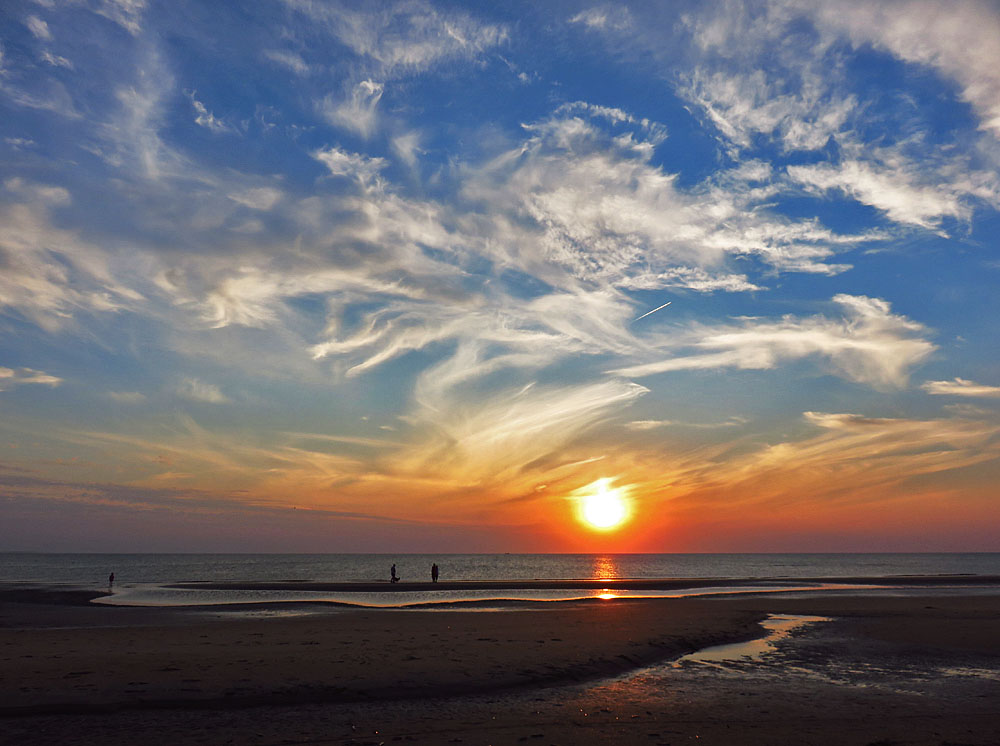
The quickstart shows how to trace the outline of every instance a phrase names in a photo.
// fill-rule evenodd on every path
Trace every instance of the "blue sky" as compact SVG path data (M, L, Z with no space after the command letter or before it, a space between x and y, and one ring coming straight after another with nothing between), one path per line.
M0 17L0 544L15 550L545 551L998 550L1000 271L1000 8L991 2L447 3L343 3L294 0L257 4L39 0L5 3ZM596 485L610 486L627 502L632 520L618 531L598 533L576 523L576 505Z

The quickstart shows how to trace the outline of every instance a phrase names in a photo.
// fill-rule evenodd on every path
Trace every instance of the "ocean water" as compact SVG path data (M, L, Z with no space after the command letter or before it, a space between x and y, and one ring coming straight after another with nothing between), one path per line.
M652 578L785 578L955 574L1000 575L1000 553L830 554L465 554L461 555L317 554L74 554L0 553L0 583L62 584L87 588L106 587L109 573L115 572L118 586L199 581L264 582L293 581L336 582L387 582L392 563L403 581L430 581L430 564L438 563L442 580L494 580Z

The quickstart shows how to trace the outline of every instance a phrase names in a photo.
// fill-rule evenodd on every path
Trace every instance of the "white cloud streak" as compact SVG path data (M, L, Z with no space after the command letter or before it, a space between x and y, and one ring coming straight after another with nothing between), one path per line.
M217 385L204 382L194 378L185 378L178 384L177 389L178 394L193 401L217 404L227 403L230 401L228 397L224 395Z
M311 155L326 167L332 176L343 176L354 180L366 191L372 188L377 188L381 183L379 174L389 163L383 158L371 158L336 147L315 150Z
M50 41L53 37L47 23L43 20L33 15L29 15L25 20L25 24L35 38L44 41Z
M306 17L315 28L322 30L351 51L358 61L347 76L343 92L328 94L317 102L317 109L329 123L355 133L366 139L373 137L380 125L378 107L388 82L404 77L420 74L447 63L478 59L487 52L506 42L509 34L505 26L481 23L465 13L447 11L430 3L419 0L390 3L378 8L368 7L359 11L340 5L315 3L310 0L285 0L286 5ZM287 54L270 53L270 58L304 75L297 59Z
M819 192L840 191L863 203L884 211L892 221L930 229L936 228L943 217L967 218L971 211L947 185L911 183L912 175L900 170L877 169L872 164L855 161L847 161L836 165L822 164L807 166L788 166L788 174L793 180Z
M233 129L223 121L215 117L207 108L204 104L195 97L195 92L191 91L188 94L196 114L195 123L213 132L220 133L233 131Z
M793 221L768 212L766 200L773 199L775 189L756 183L768 172L760 167L732 169L692 190L678 190L674 176L650 164L658 135L649 141L630 132L608 132L579 116L558 116L526 127L531 136L523 145L470 172L462 196L489 207L497 240L492 243L506 248L496 259L561 287L572 281L604 282L630 289L681 287L702 291L758 289L746 276L727 269L728 259L750 255L780 271L837 274L848 267L826 262L835 252L884 237L876 233L845 235L828 230L814 220ZM619 125L629 121L616 116Z
M98 312L115 311L140 299L140 295L117 281L111 271L109 257L102 249L81 239L75 232L54 227L50 218L51 211L70 203L70 195L65 189L31 184L19 179L10 179L3 186L22 200L0 208L0 222L4 227L0 237L0 306L14 309L43 328L53 332L68 323L75 310Z
M265 50L262 55L267 59L291 71L300 76L305 76L309 75L311 71L309 66L299 54L292 52L281 50Z
M530 385L517 390L495 392L488 400L480 402L430 395L428 389L421 389L417 395L420 407L416 414L433 435L420 447L404 455L403 469L421 473L441 471L460 481L471 482L486 479L497 481L515 477L532 462L559 451L585 431L629 406L647 391L644 387L621 380L609 380L580 386L547 387Z
M979 116L982 127L1000 138L1000 9L994 2L975 0L957 0L945 3L928 0L882 0L878 2L848 0L834 5L821 3L799 3L825 27L846 33L856 45L871 43L905 61L931 67L960 85L962 98L971 104Z
M338 100L328 95L323 101L320 108L322 113L330 123L356 133L366 139L374 135L378 122L377 108L384 91L384 84L371 80L363 80L352 87L345 98Z
M967 397L1000 398L1000 386L993 386L981 384L962 378L957 377L950 381L945 380L939 381L927 381L920 387L929 394L936 395Z
M627 6L617 5L600 5L581 11L569 19L569 23L582 25L589 30L606 31L604 30L623 31L628 30L633 25L633 20Z
M283 194L280 190L269 187L257 187L241 191L228 194L228 198L237 203L255 210L264 211L271 210L283 198Z
M147 4L146 0L100 0L95 12L120 25L135 37L142 32L141 20Z
M727 368L767 370L785 362L811 357L823 359L833 372L853 381L884 387L901 387L906 384L909 370L927 358L936 347L919 335L925 329L919 323L891 313L889 304L880 299L840 294L832 300L842 307L846 317L838 320L819 316L801 319L788 316L777 322L749 318L737 326L709 327L693 332L683 345L697 352L615 370L616 375L639 377L674 371Z
M38 385L57 386L64 382L62 378L29 368L20 368L14 369L0 366L0 392L21 385Z
M346 7L316 3L305 0L285 0L288 6L306 16L367 62L384 77L423 71L446 60L472 58L504 42L509 34L504 26L479 23L470 16L459 12L447 12L427 2L392 3L380 9L367 9L363 13Z

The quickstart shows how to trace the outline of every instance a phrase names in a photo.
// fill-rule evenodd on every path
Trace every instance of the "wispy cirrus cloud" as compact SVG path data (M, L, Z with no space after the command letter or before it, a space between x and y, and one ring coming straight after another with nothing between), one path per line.
M557 116L526 127L532 136L518 148L501 155L470 174L463 187L463 197L488 206L495 215L492 225L517 239L494 241L507 252L496 257L500 263L515 266L558 286L577 281L605 282L624 288L686 287L697 290L754 290L759 286L726 265L737 256L754 256L778 270L835 274L847 267L824 261L840 250L882 237L877 234L837 234L813 220L793 221L765 209L775 192L756 183L762 171L739 168L689 190L678 189L675 176L650 162L661 132L649 139L634 131L601 128L582 116ZM630 123L628 119L615 117L617 124ZM651 126L640 123L640 134Z
M25 24L35 38L44 41L50 41L53 37L48 25L45 21L34 15L29 15L25 20Z
M254 210L265 211L271 210L284 196L281 190L271 187L255 187L245 190L231 193L228 195L229 199L237 203Z
M1000 137L1000 8L987 0L966 0L947 4L923 0L914 3L895 0L864 2L850 0L835 7L822 4L798 3L806 12L812 14L825 28L846 33L856 45L870 43L906 61L930 67L960 84L962 98L971 104L980 118L982 128Z
M606 30L623 31L629 29L633 23L633 18L627 7L620 5L598 5L579 12L570 18L569 22L573 24L579 24L590 30Z
M351 86L346 95L336 97L330 94L321 102L320 110L330 123L355 132L363 138L370 138L378 125L377 107L383 95L384 87L383 83L365 79Z
M760 446L742 445L742 454L719 463L719 447L701 448L664 467L679 506L716 500L726 510L745 510L749 504L785 512L823 497L822 510L845 504L858 506L885 501L889 495L897 495L901 485L934 474L954 471L997 460L1000 455L996 443L998 428L994 423L968 418L938 419L881 418L849 413L805 412L802 420L816 430L804 437Z
M286 68L301 76L307 76L310 72L310 67L300 54L291 51L281 50L266 50L262 53L265 58Z
M322 4L299 0L285 0L288 6L316 23L361 58L373 64L378 71L387 76L417 72L449 59L460 59L473 57L504 42L509 34L503 25L483 23L462 12L449 12L427 2L389 3L368 12L361 12L338 3Z
M712 72L697 68L681 88L684 95L697 105L725 138L739 148L750 149L758 136L776 136L787 150L814 150L824 147L832 136L844 129L859 103L853 96L835 97L827 83L817 84L820 77L817 71L812 72L809 86L803 86L801 80L791 81L770 77L763 70Z
M950 381L927 381L920 387L929 394L936 395L967 397L1000 398L1000 386L994 386L981 384L958 377Z
M192 106L196 114L195 121L196 124L213 132L218 133L230 132L234 129L217 117L209 110L204 103L196 98L196 92L191 91L186 93L191 101Z
M708 430L737 427L748 423L748 419L738 416L734 416L720 422L691 422L668 420L637 420L625 423L625 427L631 430L646 431L669 427L690 428Z
M298 0L285 0L287 5L355 54L357 62L339 92L329 93L317 102L317 108L330 123L356 133L365 139L371 137L379 126L379 106L387 81L418 74L449 62L474 59L504 43L508 37L508 29L503 25L482 23L466 13L446 10L428 2L390 3L363 12L338 3L322 4ZM289 57L276 57L271 58L288 65ZM298 73L297 60L292 59L292 66Z
M660 428L670 426L676 424L672 421L668 420L635 420L630 422L626 423L626 427L633 430L644 431L654 430Z
M221 390L217 385L199 380L195 378L185 378L178 385L176 390L178 394L193 401L217 404L228 403L230 400Z
M41 59L51 66L64 68L70 70L74 70L75 66L72 61L63 56L54 54L48 50L44 50L41 55Z
M971 212L971 206L962 200L962 189L933 178L934 174L921 175L916 168L887 167L870 162L851 160L836 165L824 164L805 166L788 166L788 173L792 180L818 192L839 191L885 212L888 218L896 222L934 230L945 216L966 220Z
M118 24L134 36L141 34L143 17L147 4L146 0L100 0L96 7L95 12Z
M74 311L104 312L118 310L141 299L141 294L119 282L112 272L110 257L103 249L81 238L76 232L55 227L52 223L52 212L70 204L71 198L67 190L60 187L37 185L16 177L5 182L5 190L17 200L0 208L0 221L5 226L0 238L0 261L5 269L0 274L0 307L15 311L50 331L58 330L71 319Z
M897 469L925 475L988 459L990 413L970 407L972 397L995 398L993 387L960 379L924 382L926 394L959 396L932 425L899 413L914 398L895 394L937 350L932 329L956 335L962 322L939 304L913 305L910 288L935 260L956 292L981 262L1000 195L990 144L991 71L970 56L993 54L978 32L947 24L940 40L913 19L866 30L808 3L614 4L531 10L542 23L509 25L510 8L415 2L355 4L290 0L273 13L199 5L212 34L137 2L119 1L53 10L42 3L31 11L46 27L14 23L0 61L0 93L13 116L0 127L12 177L0 193L0 327L11 372L29 364L52 370L62 350L91 366L74 372L74 391L130 415L114 433L79 433L53 450L94 453L99 468L140 485L183 485L258 504L294 499L372 515L407 515L451 500L457 520L478 520L500 503L552 505L581 485L617 475L652 512L695 493L732 501L741 490L777 503L826 484L814 475L846 464L844 490L894 484L879 462L866 482L864 447ZM65 432L65 419L32 411L28 382L4 395L4 408L48 433ZM746 384L793 392L807 404L777 395L737 404L748 419L730 418L727 395ZM876 1L872 12L847 2L845 13L875 21L904 7ZM849 394L859 410L897 416L797 414L803 409L836 411ZM273 429L271 403L314 434ZM238 432L224 424L235 400L255 425ZM988 30L992 9L969 2L955 12L967 22L981 15ZM177 409L204 412L211 426L168 420ZM925 25L945 11L918 0L913 13ZM642 85L593 85L592 69ZM716 375L679 375L649 383L653 374L704 370ZM670 300L671 309L635 323L638 316Z
M412 470L417 473L440 472L458 483L472 483L487 479L510 489L510 485L526 478L520 474L529 464L557 452L587 430L632 404L648 390L643 387L623 380L609 380L603 382L574 386L550 387L529 385L517 390L498 392L485 401L476 402L447 395L430 396L426 388L417 393L421 408L414 414L422 427L431 429L429 435L418 447L400 455L403 471Z
M840 320L820 316L802 318L786 317L778 321L747 319L736 325L698 329L670 345L692 349L691 353L614 370L617 375L640 377L674 371L725 368L752 369L772 369L781 363L811 357L819 358L833 372L850 380L877 386L904 386L910 369L927 358L936 347L920 335L926 331L922 325L905 317L893 314L885 301L861 296L837 295L832 300L843 308L844 315Z
M651 35L638 34L639 43L649 46L653 58L675 67L677 54L684 56L691 68L679 74L678 90L717 130L728 156L739 161L775 140L786 152L822 150L834 144L839 154L818 163L788 165L788 177L820 196L845 196L881 210L893 223L938 231L943 217L967 221L978 200L997 205L1000 189L991 169L983 170L962 153L923 138L934 125L922 119L920 107L906 97L890 112L881 114L892 130L908 134L874 148L861 131L871 125L867 102L851 87L845 39L858 46L869 43L908 63L925 65L964 85L963 94L982 113L984 129L993 128L992 92L1000 83L994 71L1000 50L987 29L1000 28L1000 14L986 3L966 2L951 16L935 1L912 6L888 0L874 3L848 3L834 10L803 2L730 5L700 9L683 17L690 39L677 39L684 53L658 51Z
M62 378L41 371L28 368L20 368L16 369L0 366L0 392L13 387L23 385L38 385L57 386L64 382Z
M313 157L327 167L332 176L343 176L356 180L361 187L366 190L378 184L379 174L388 164L384 158L374 158L347 151L338 147L329 147L324 149L319 149L313 152Z

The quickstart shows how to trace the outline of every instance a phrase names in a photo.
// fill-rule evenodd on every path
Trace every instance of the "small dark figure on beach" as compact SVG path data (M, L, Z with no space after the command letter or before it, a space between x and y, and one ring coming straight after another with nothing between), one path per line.
M391 567L391 583L395 583L399 582L399 578L396 573L396 566L394 563Z
M436 583L438 581L439 573L439 569L436 563L432 563L431 572L432 582Z
M108 580L108 584L109 588L113 585L115 579L115 575L113 571L109 576Z

